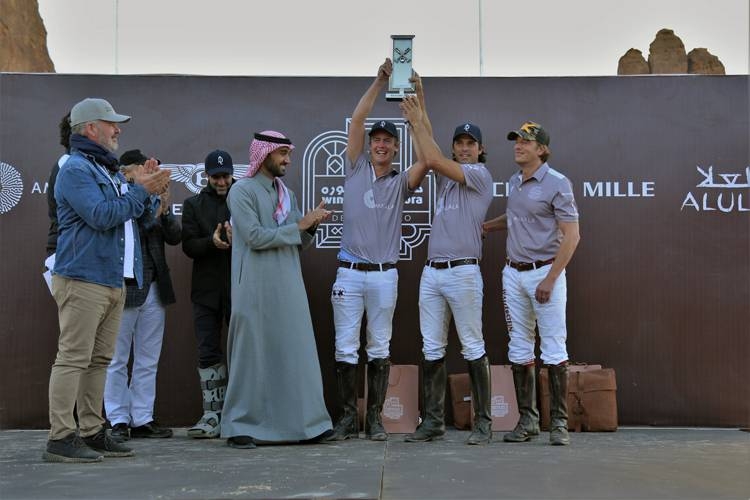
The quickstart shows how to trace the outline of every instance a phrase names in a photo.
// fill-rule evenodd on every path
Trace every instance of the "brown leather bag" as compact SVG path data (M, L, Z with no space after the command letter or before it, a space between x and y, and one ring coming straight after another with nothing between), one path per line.
M616 431L618 426L616 394L616 379L614 369L608 368L603 369L596 365L570 365L568 373L568 394L567 398L568 412L568 430L579 432L584 431ZM541 397L540 403L541 430L548 430L550 419L550 398L547 369L543 367L540 371L539 384Z

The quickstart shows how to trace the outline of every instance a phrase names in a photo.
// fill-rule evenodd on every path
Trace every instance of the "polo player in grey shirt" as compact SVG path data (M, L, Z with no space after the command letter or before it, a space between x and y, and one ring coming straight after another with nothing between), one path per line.
M483 281L479 264L482 254L482 224L492 199L492 178L484 163L485 155L480 128L470 123L461 124L455 129L452 145L453 159L445 158L434 140L426 111L417 98L409 97L401 105L404 117L410 124L411 135L421 161L434 171L437 185L437 200L428 247L428 260L421 276L419 297L420 327L423 340L423 371L424 419L415 432L404 439L409 442L429 441L442 438L445 432L444 413L447 376L445 359L450 319L453 315L464 358L468 361L474 411L473 431L466 444L482 444L490 442L492 437L490 403L490 365L486 353L482 329Z
M551 401L550 443L554 445L569 445L567 426L567 403L566 297L567 293L565 268L572 257L580 239L578 221L579 216L570 181L562 174L548 165L550 137L538 123L526 122L519 129L509 133L507 139L514 141L514 158L520 169L509 181L510 190L506 213L483 224L485 231L507 229L506 265L503 271L503 294L507 327L510 336L509 351L520 414L519 422L513 431L504 435L506 442L524 442L539 434L539 415L536 405L535 362L535 323L539 331L542 362L548 366Z
M363 314L367 314L366 338L368 395L365 434L370 440L387 440L387 435L382 424L381 414L387 388L390 365L389 354L393 315L396 305L398 277L396 266L399 256L402 215L405 200L422 181L428 169L418 162L406 171L398 172L392 165L399 148L399 133L392 121L376 121L369 131L369 152L365 151L365 120L372 109L376 98L388 80L392 70L392 63L388 58L380 67L376 78L361 98L352 115L345 158L344 219L338 270L331 297L334 316L337 385L341 405L340 416L330 440L342 440L358 436L356 371L359 359L360 330Z

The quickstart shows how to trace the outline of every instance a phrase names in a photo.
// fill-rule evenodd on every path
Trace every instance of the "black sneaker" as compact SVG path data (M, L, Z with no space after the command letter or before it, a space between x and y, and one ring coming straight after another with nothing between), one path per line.
M173 436L173 432L172 429L158 427L154 421L148 423L141 426L131 428L130 435L133 438L169 438Z
M235 436L227 439L227 444L229 447L241 449L252 449L256 447L256 445L252 437L248 436Z
M131 457L135 455L133 450L116 441L109 436L103 427L100 431L93 435L88 437L84 437L83 440L90 448L101 453L106 457Z
M111 432L111 436L115 441L122 442L126 441L130 439L129 428L127 424L123 423L118 423L113 426Z
M77 463L84 463L99 462L103 460L103 455L87 446L85 442L74 432L64 438L57 440L49 440L42 458L48 462Z

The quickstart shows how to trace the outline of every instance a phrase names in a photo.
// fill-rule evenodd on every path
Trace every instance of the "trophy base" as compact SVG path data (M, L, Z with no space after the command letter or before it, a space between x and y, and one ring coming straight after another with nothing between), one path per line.
M414 91L410 89L399 89L399 92L386 92L385 97L386 101L393 102L399 102L404 100L407 95L413 95Z

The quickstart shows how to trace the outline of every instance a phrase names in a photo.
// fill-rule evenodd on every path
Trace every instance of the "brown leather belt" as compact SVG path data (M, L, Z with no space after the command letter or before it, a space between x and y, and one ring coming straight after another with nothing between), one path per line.
M378 271L385 271L396 268L396 264L392 263L385 263L381 264L373 263L356 263L344 261L339 261L339 267L342 267L350 269L369 272Z
M437 269L448 269L454 267L465 265L475 265L479 264L479 259L475 258L466 258L462 259L458 259L449 261L427 261L426 264L428 266Z
M514 262L510 260L506 260L507 265L521 272L526 271L534 270L539 268L550 264L554 262L554 258L544 261L537 261L530 263L522 263Z

